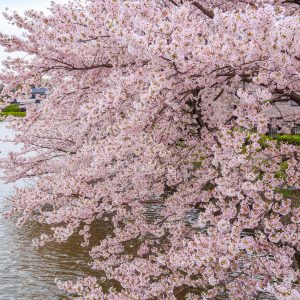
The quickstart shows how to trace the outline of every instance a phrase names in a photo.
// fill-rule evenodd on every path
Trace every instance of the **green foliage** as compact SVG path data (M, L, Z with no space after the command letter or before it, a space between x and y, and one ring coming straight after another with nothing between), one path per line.
M177 140L176 146L181 148L185 148L188 146L183 142L185 141L180 140L178 142Z
M10 116L20 117L24 117L26 116L26 112L21 112L12 111L8 112L1 112L0 115L1 117Z
M247 152L247 146L245 145L243 145L241 149L241 153L240 151L241 154L246 154Z
M19 104L10 104L10 105L6 107L1 111L5 113L8 112L20 112L20 108Z
M295 145L300 145L300 135L284 134L286 135L277 135L275 136L275 140L279 141L277 142L282 142Z
M248 134L248 135L245 139L244 143L242 146L240 154L245 154L247 153L248 145L249 147L252 143L251 136L253 134L257 134L257 132L253 130L247 130ZM269 136L265 135L260 135L258 142L260 145L262 149L266 149L266 148L270 147L269 141L272 139ZM240 130L245 131L244 129L240 129ZM261 151L259 150L258 150L256 151Z
M201 157L197 157L196 160L191 162L194 168L194 170L200 169L202 166L205 159L205 157L199 156Z
M288 162L284 162L280 164L280 168L279 169L275 174L275 178L280 179L286 179L286 171L288 168Z
M19 117L24 117L26 116L26 112L21 112L21 110L19 104L15 103L13 103L4 108L0 113L0 117L12 116Z
M273 139L272 137L265 135L261 135L259 142L262 148L264 149L269 147L270 146L268 142L273 140L278 142L278 145L282 144L280 143L285 143L295 145L299 145L300 147L300 135L286 134L277 134Z
M263 178L265 174L265 172L261 170L260 169L257 173L257 180L261 181Z
M194 169L199 169L202 165L202 161L196 161L192 162L192 163L194 167Z
M289 198L299 198L300 201L300 190L288 189L278 189L280 190L275 190L278 192L284 196L284 197Z
M261 136L258 142L259 142L260 146L264 149L268 148L270 146L269 143L269 142L271 139L269 136L265 135L261 135Z

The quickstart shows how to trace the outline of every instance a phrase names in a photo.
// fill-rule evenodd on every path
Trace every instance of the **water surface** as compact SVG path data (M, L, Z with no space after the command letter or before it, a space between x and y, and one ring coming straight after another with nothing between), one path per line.
M37 237L42 229L36 225L31 225L21 229L16 228L14 221L3 217L2 212L9 208L9 200L7 199L14 191L14 184L6 184L0 180L0 281L0 300L12 300L55 299L72 299L58 290L54 282L55 278L64 279L73 279L79 276L91 275L91 271L87 265L89 258L88 252L79 246L80 241L77 237L64 244L53 244L38 250L32 248L31 243L32 238ZM0 140L0 157L6 156L11 151L17 151L21 146L10 143L4 143ZM7 128L7 122L0 122L0 139L6 137L13 137L13 132ZM24 185L24 182L20 182L16 185Z

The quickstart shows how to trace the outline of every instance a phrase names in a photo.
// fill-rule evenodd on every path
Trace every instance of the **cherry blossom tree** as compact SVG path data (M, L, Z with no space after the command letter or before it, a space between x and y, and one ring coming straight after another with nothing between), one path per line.
M273 103L292 99L300 104L300 2L275 0L194 0L88 0L73 0L64 5L52 3L48 14L31 10L22 16L15 12L5 12L7 20L25 31L23 37L0 35L0 43L10 52L21 51L27 54L22 58L7 60L0 79L4 86L2 97L7 98L29 92L31 86L43 86L46 82L51 93L41 105L28 107L26 118L12 121L11 125L17 132L15 141L24 145L22 152L12 154L0 164L6 171L6 180L12 182L26 178L35 178L35 184L15 191L9 216L17 215L19 227L31 221L49 225L49 230L35 240L34 245L42 246L50 242L63 242L76 233L82 235L82 247L89 247L92 260L91 268L99 271L98 278L86 277L73 282L57 282L59 288L79 295L84 299L217 299L263 299L267 293L278 299L300 299L300 275L297 260L300 249L300 200L282 196L282 190L292 186L299 189L299 147L266 139L269 121L267 112ZM149 218L149 210L155 211L155 218Z

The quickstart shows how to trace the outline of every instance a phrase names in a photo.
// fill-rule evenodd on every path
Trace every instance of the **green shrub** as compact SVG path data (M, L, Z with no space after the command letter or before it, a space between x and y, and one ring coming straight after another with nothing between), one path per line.
M0 117L11 116L20 117L24 117L26 116L26 112L21 112L21 108L20 108L19 104L15 103L13 103L4 108L0 113Z
M26 112L14 111L10 111L6 112L4 111L0 113L0 116L11 116L20 117L24 117L26 116Z
M19 104L10 104L10 105L6 107L1 111L5 113L8 112L20 112L20 108Z
M282 142L295 145L300 145L300 135L286 134L284 135L276 135L274 139L278 141L278 142Z

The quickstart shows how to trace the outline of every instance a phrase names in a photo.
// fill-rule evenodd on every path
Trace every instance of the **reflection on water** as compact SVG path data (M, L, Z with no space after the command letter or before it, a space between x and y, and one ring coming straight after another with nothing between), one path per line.
M80 247L80 239L75 237L68 242L60 245L53 244L39 250L31 248L31 241L33 237L37 237L41 229L36 225L32 225L21 229L17 229L13 220L8 220L3 217L2 212L8 209L9 205L7 198L14 190L14 185L10 184L5 184L0 180L0 287L0 299L10 300L11 299L21 300L42 299L72 299L58 291L54 282L54 278L65 279L73 279L78 276L91 275L92 271L86 266L89 258L88 252ZM14 151L21 147L10 143L4 143L0 141L0 157L6 156L9 151ZM6 128L7 122L0 122L0 139L2 139L6 136L13 137L12 131ZM21 182L17 185L25 184Z

